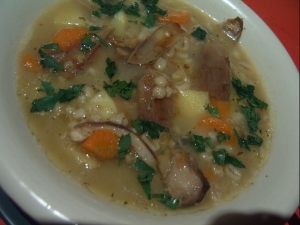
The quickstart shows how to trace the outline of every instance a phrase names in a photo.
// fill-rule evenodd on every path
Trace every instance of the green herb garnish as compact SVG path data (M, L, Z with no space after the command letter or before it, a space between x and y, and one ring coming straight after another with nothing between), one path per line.
M155 139L159 138L160 134L160 132L169 132L169 129L160 125L157 123L144 119L142 120L138 119L132 122L132 126L135 128L137 132L141 134L148 133L151 139Z
M59 45L55 43L51 43L53 44L47 44L42 46L41 49L54 50L59 50Z
M222 132L218 132L217 137L218 142L220 143L227 140L230 140L230 135L227 134Z
M89 29L89 31L92 31L90 32L94 31L98 31L102 29L101 27L95 26L90 26Z
M257 98L254 94L255 87L252 85L243 85L239 79L233 77L232 80L232 84L235 89L237 94L239 97L238 101L240 101L244 99L247 101L250 106L254 108L265 109L268 107L268 104Z
M139 173L137 178L141 185L148 199L151 199L151 187L150 182L152 181L155 171L153 168L148 165L143 161L138 158L137 158L133 166L133 168L137 171L139 171L143 173Z
M124 11L126 14L138 17L140 17L139 10L140 10L139 5L139 4L135 2L135 3L128 7L124 7Z
M92 10L92 15L97 17L100 18L100 14L99 11L95 10L93 12Z
M126 134L128 135L122 135L120 138L118 146L119 160L119 164L124 160L126 155L130 152L129 148L131 144L131 138L130 134Z
M261 118L259 114L255 112L253 108L249 106L242 106L242 109L247 121L247 123L250 133L255 133L258 129L258 122L259 122Z
M236 158L229 155L225 149L221 149L218 151L214 151L212 152L214 160L218 165L232 164L234 166L240 168L246 168L242 163L242 162L237 159Z
M64 67L51 57L51 56L40 49L39 51L38 51L41 58L40 62L43 67L44 68L48 68L52 70L52 73L54 73L58 71L58 70L63 71L64 71Z
M67 89L60 89L58 93L60 97L59 100L60 103L69 102L71 101L80 95L81 95L82 91L82 89L85 85L86 84L82 84L78 85L71 86Z
M158 18L158 17L156 14L162 15L163 16L167 14L167 11L163 10L157 6L158 0L142 0L141 3L145 6L147 14L147 16L145 22L142 22L143 25L149 28L153 27L155 23Z
M104 88L111 97L115 97L116 95L117 94L123 98L127 100L128 100L132 97L133 89L137 87L138 86L131 81L130 82L122 81L116 80L118 81L114 81L112 85L108 84L104 81Z
M81 91L84 86L84 84L77 85L71 86L67 89L61 89L57 92L55 94L55 91L53 87L50 82L48 82L42 81L41 84L42 82L43 89L39 89L39 91L44 91L46 94L46 96L42 98L38 99L36 99L32 102L32 106L30 110L31 113L40 112L48 112L52 110L56 104L58 102L62 103L64 102L68 102L72 100L78 96L82 93Z
M161 203L165 205L171 209L174 210L178 208L179 204L179 200L176 199L164 194L152 194L152 198L159 198Z
M220 118L220 116L218 108L216 108L212 107L208 105L205 107L204 106L205 110L206 110L212 115L218 118Z
M114 76L117 70L117 68L114 61L110 61L112 60L108 57L106 60L107 66L105 70L107 75L110 79Z
M240 136L239 135L235 129L234 130L235 134L237 137L239 145L241 148L244 148L250 151L249 144L248 146L248 141L244 139Z
M207 32L203 29L201 27L197 27L196 30L191 33L192 36L198 38L200 40L204 40L207 34Z
M263 141L263 139L256 134L252 134L254 135L248 135L247 138L247 144L249 145L258 146L260 147L262 145Z
M83 53L85 53L91 50L96 44L91 38L92 38L92 35L88 34L86 34L82 40L81 44L80 49Z
M90 34L92 35L99 41L100 41L103 46L108 47L109 46L107 42L102 38L96 34L92 33Z
M212 139L210 137L204 138L203 136L197 135L192 134L190 137L190 139L194 145L194 150L198 152L205 152L206 148L206 144L210 146L212 148L216 147L215 146Z

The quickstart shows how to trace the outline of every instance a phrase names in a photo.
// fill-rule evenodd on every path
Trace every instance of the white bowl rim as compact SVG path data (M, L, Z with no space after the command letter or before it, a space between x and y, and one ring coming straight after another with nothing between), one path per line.
M5 69L0 74L2 80L8 80L0 83L0 103L1 107L0 116L0 121L2 125L0 129L0 184L7 194L25 211L39 221L48 222L76 222L112 224L139 224L139 220L146 224L177 224L197 222L201 219L202 224L210 224L216 216L237 213L245 214L270 213L285 217L290 216L299 203L299 84L299 74L289 55L274 34L260 18L240 0L212 0L201 3L201 9L219 21L238 15L244 19L246 29L241 39L241 43L253 60L262 76L273 100L270 105L274 108L274 128L273 153L277 158L271 156L261 173L255 180L255 185L231 201L218 207L212 211L186 216L162 218L144 213L136 212L113 204L109 202L101 203L94 198L91 194L83 192L81 187L76 185L73 181L66 179L64 175L47 160L45 155L39 150L34 141L20 112L17 98L15 94L15 81L12 77L7 78L7 74L14 74L14 56L10 53L17 51L18 43L23 33L14 31L19 30L24 31L24 25L28 25L35 17L42 7L51 3L45 0L36 2L28 9L25 4L30 4L30 0L25 0L21 2L17 0L5 0L0 3L0 30L8 30L7 34L1 37L3 43L0 47L0 67ZM12 26L14 18L13 9L25 22L21 20L19 25ZM197 0L189 0L193 4L199 6L200 4ZM40 182L39 177L44 177L50 178ZM80 205L81 201L86 201L87 205ZM288 145L288 154L283 153ZM12 137L17 137L17 141L13 141ZM32 158L37 162L32 164ZM118 217L112 212L118 212ZM29 158L27 151L31 152ZM115 210L110 212L107 208ZM11 26L15 29L7 29ZM250 199L249 196L257 196Z

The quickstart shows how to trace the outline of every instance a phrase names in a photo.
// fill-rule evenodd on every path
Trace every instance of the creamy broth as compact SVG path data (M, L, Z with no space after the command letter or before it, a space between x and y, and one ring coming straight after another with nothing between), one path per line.
M169 132L160 132L160 139L153 139L146 135L137 134L150 148L154 153L159 165L154 166L156 171L151 184L151 192L169 195L162 167L165 156L169 157L169 150L175 148L181 143L180 148L200 171L209 183L209 188L200 202L193 203L191 207L182 207L194 211L211 208L225 201L229 200L251 184L268 157L271 134L270 109L253 109L260 115L259 128L255 133L264 140L261 146L249 145L250 151L240 146L237 141L237 136L233 131L231 139L236 139L235 143L224 141L220 143L217 140L218 129L209 129L199 125L199 121L213 117L206 107L213 104L209 92L200 90L196 81L202 52L207 42L212 38L226 48L230 62L230 76L239 79L243 85L255 85L254 95L268 104L268 101L261 78L251 61L238 43L227 36L221 28L222 23L216 21L204 13L182 1L160 0L156 6L164 10L176 9L189 12L191 18L179 28L184 34L150 63L141 65L127 62L134 49L166 23L157 21L154 26L149 28L143 25L146 17L145 6L138 1L140 8L140 17L125 14L122 10L114 16L101 15L99 19L92 11L99 9L99 5L92 1L61 0L45 11L30 28L20 47L17 74L17 91L28 126L43 151L55 165L97 196L134 208L166 213L171 211L156 198L148 200L137 178L139 172L132 168L137 157L144 160L132 147L121 164L117 156L109 160L102 160L81 147L82 141L74 141L70 136L70 132L78 125L86 122L99 123L108 121L125 126L137 133L130 124L139 118L140 103L138 91L140 79L150 69L164 78L161 83L170 82L170 88L163 98L173 98L171 125L168 124ZM30 55L39 62L41 58L38 52L43 45L52 43L52 39L61 29L79 27L88 30L90 26L102 27L100 31L93 32L102 35L107 47L102 44L93 53L82 68L73 73L59 71L55 73L50 69L41 67L35 68L23 59ZM80 95L70 102L56 103L52 110L45 112L30 112L34 100L45 97L45 91L39 91L42 87L41 81L50 82L56 91L75 85L85 84ZM238 101L239 97L231 83L229 98L225 101L230 104L229 115L222 119L232 126L244 140L250 132L241 105L247 106L246 100ZM131 82L138 85L133 91L132 96L128 101L119 96L111 97L104 87L104 82L111 84L116 80ZM241 162L247 168L239 168L230 163L219 165L212 154L224 148L228 154ZM208 138L215 144L214 149L205 143L206 149L202 152L195 151L190 139L191 134ZM115 75L110 79L105 71L108 57L114 62L117 68ZM200 40L190 34L199 27L207 32L205 40ZM135 1L127 0L123 3L127 6L133 5ZM152 95L159 97L165 90L160 90ZM115 4L119 1L111 1ZM108 35L103 34L107 31Z

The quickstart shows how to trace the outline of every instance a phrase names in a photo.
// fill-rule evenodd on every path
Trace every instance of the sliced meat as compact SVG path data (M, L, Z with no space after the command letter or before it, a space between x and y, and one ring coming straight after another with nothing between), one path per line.
M161 125L166 127L170 127L172 123L173 113L173 103L174 99L172 92L170 96L167 95L167 91L172 91L174 90L171 83L165 75L157 71L153 70L149 70L146 74L144 74L138 82L137 87L137 91L139 100L139 104L138 108L139 112L139 118L149 120L157 123ZM160 77L166 79L166 86L161 87L157 84L156 80L160 78ZM158 95L162 94L160 98L156 98L156 94ZM159 93L160 91L165 93ZM158 92L155 94L156 90ZM166 94L164 97L163 94Z
M62 51L51 54L52 57L63 66L65 70L61 75L62 75L67 78L70 78L76 75L79 71L83 69L97 49L101 46L101 42L99 41L97 37L98 36L104 39L113 31L113 29L107 26L101 30L97 33L97 36L91 35L91 39L95 44L91 49L85 52L81 51L79 46L72 49L68 51Z
M159 168L163 176L164 181L166 185L168 193L174 198L180 200L180 207L185 207L190 206L203 200L206 193L210 186L207 180L202 173L191 161L186 153L178 149L172 149L163 156L158 157L159 163Z
M91 134L97 130L106 129L106 130L110 130L114 131L120 138L123 134L124 135L130 134L131 138L131 143L134 149L141 159L149 165L156 169L157 161L155 154L152 151L150 147L140 138L138 134L134 133L133 131L122 125L117 124L112 122L85 122L87 123L82 123L77 125L71 130L70 135L71 139L76 142L81 142L88 138Z
M227 49L212 37L207 37L206 40L207 40L203 48L202 53L200 57L200 63L199 70L196 71L196 81L200 90L201 91L205 91L209 93L210 97L214 97L222 100L227 101L229 97L230 91L230 79L231 74L230 63L228 54Z
M233 19L229 19L225 21L221 24L221 28L224 33L230 38L234 41L237 41L240 37L242 33L243 29L243 20L239 17L237 17Z
M179 25L177 24L172 23L168 23L160 27L150 36L143 42L139 45L131 55L128 60L128 63L132 64L136 64L140 65L147 64L152 62L165 52L168 48L178 41L185 33L185 31L181 29Z

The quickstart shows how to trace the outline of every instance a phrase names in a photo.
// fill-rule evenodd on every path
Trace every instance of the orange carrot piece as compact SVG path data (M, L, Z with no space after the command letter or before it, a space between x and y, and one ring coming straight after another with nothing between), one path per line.
M36 72L36 73L41 71L42 69L42 67L39 62L37 58L36 58L31 55L26 55L22 58L21 62L24 67L34 72Z
M113 158L117 156L118 152L118 148L119 138L113 131L104 129L102 130L98 130L93 133L89 138L85 140L81 146L83 148L87 151L92 153L97 157L102 160L108 160Z
M213 107L218 109L219 113L221 119L225 119L228 118L229 114L230 106L229 102L225 101L215 98L211 98L210 100Z
M180 24L185 24L190 18L190 13L186 11L174 10L168 10L168 14L165 16L158 16L158 20L162 22L170 22Z
M82 40L87 33L88 35L88 30L84 28L65 28L63 29L62 29L53 37L52 42L58 44L60 49L66 51L64 50L69 50L80 45Z
M233 146L237 144L237 140L232 127L231 124L230 124L224 120L212 116L201 120L198 122L198 126L203 127L207 129L214 130L218 130L216 131L222 132L226 134L230 135L230 139L227 141L226 142L231 145Z

